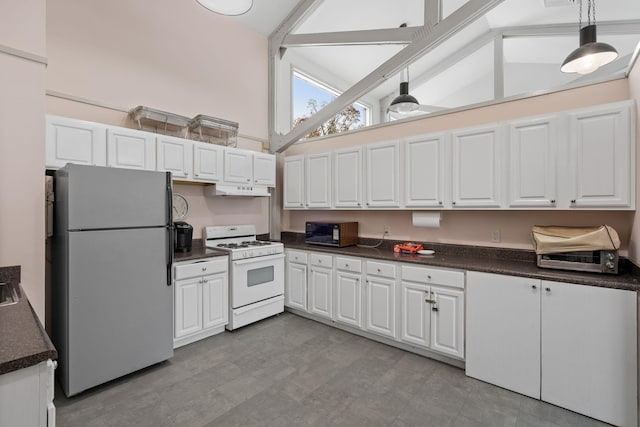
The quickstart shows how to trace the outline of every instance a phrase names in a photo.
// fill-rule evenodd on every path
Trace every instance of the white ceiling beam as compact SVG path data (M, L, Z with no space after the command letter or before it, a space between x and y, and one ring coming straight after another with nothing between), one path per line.
M442 20L441 13L441 0L424 0L424 24L430 23L433 27Z
M510 37L544 36L573 35L578 35L578 25L577 24L560 24L534 25L518 27L506 27L493 29L502 33L505 38ZM635 34L640 34L640 20L625 20L621 21L617 21L597 22L597 28L598 35Z
M504 98L504 45L503 41L504 41L502 34L497 34L494 38L493 44L494 50L494 74L494 99L498 100Z
M415 34L423 27L408 27L404 28L398 28L367 30L300 34L289 34L283 39L282 47L330 46L343 45L394 44L408 44L415 38Z
M300 0L299 2L277 28L273 31L269 37L269 45L274 48L279 49L282 44L284 39L303 19L320 5L324 0Z
M300 125L293 129L271 145L272 152L281 152L305 136L361 97L422 55L426 52L436 47L449 38L462 28L479 18L505 0L469 0L468 2L435 26L431 32L426 25L423 31L417 33L418 39L385 62Z

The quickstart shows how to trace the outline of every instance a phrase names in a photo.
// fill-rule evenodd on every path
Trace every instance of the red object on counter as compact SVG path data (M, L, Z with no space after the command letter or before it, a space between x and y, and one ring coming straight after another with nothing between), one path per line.
M394 245L394 253L409 253L414 254L421 250L423 250L423 246L421 244L417 244L408 242L404 242L406 243Z

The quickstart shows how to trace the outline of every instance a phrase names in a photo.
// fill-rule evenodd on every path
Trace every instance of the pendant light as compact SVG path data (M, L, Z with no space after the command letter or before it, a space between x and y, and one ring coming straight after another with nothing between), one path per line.
M570 53L564 61L561 67L561 71L567 73L589 74L602 66L611 62L618 57L618 53L615 48L608 44L597 42L596 31L595 0L587 0L588 16L587 25L582 28L582 0L578 0L579 4L579 17L580 47ZM593 14L593 24L591 19Z
M197 0L199 4L211 11L223 15L234 16L241 15L248 12L253 5L253 0Z
M399 95L395 98L392 101L388 108L388 110L395 113L404 114L417 110L420 106L420 105L416 98L410 95L409 94L409 69L408 67L401 71L401 80L399 90ZM402 28L408 25L404 23L399 26Z

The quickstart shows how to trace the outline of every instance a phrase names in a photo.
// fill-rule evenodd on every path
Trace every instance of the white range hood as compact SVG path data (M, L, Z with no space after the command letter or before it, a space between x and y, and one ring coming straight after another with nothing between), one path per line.
M267 187L263 186L232 185L226 184L214 184L216 185L206 186L203 191L205 196L214 197L215 196L251 197L269 197L270 195Z

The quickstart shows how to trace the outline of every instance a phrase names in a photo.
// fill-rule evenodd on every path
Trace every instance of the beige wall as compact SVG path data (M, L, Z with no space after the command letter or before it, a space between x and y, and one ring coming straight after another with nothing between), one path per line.
M267 38L232 19L207 11L195 1L162 1L150 3L145 0L113 0L102 2L81 2L70 0L57 0L47 5L47 30L49 65L47 71L47 113L126 127L136 127L124 111L141 105L190 117L201 114L239 122L238 147L262 151L262 142L267 140L268 75ZM269 204L267 198L203 198L203 186L176 184L174 190L186 196L191 209L186 221L194 226L194 238L201 238L202 226L244 223L256 224L259 233L268 233ZM53 92L89 100L98 106L58 97Z
M283 211L282 230L302 232L306 220L342 220L359 221L360 236L379 238L385 225L391 226L391 239L532 249L530 234L532 225L579 225L610 224L619 232L622 242L622 255L626 254L634 218L634 212L503 211L443 211L441 228L420 228L411 226L411 211ZM412 121L325 139L321 141L299 144L287 150L286 155L326 151L341 147L356 145L434 132L523 117L629 99L629 84L626 78L613 81L479 108ZM493 243L490 236L493 230L501 230L501 243Z
M0 266L21 265L22 285L35 311L44 324L44 304L45 239L44 222L44 118L45 65L4 53L0 53L0 174ZM45 55L45 0L11 0L4 3L0 15L0 45L41 57Z
M636 101L636 135L637 141L640 140L640 132L638 132L638 127L640 123L639 107L640 101L640 63L636 62L628 77L630 97ZM640 211L636 210L633 221L633 227L630 234L629 253L629 258L635 265L640 265ZM636 171L636 201L640 200L640 186L638 182L638 171ZM640 150L636 149L636 165L640 165Z

